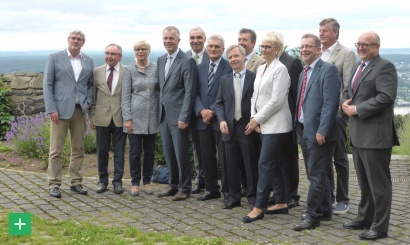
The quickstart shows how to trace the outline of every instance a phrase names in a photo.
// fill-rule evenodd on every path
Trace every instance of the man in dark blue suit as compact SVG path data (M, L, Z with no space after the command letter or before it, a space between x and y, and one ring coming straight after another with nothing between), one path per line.
M222 140L225 144L227 179L229 194L229 198L224 204L224 209L230 209L241 205L241 162L243 161L245 168L247 183L247 199L252 209L253 207L256 195L257 177L257 162L255 142L255 131L246 136L245 132L250 119L251 103L254 87L255 74L245 68L245 49L239 45L232 45L227 48L227 56L233 71L221 77L219 89L215 104L216 106L216 113L222 135Z
M192 174L188 156L189 142L189 126L192 112L195 101L195 95L197 80L197 67L194 59L188 57L178 47L180 40L180 32L175 26L167 26L163 32L163 41L167 54L159 57L157 62L158 68L158 78L160 89L160 118L162 143L165 160L170 173L169 184L169 188L159 195L160 197L173 196L172 200L177 201L184 200L190 196L192 184Z
M221 76L232 72L228 62L222 57L224 50L224 40L222 36L218 35L213 35L208 39L207 46L207 51L210 61L198 65L198 87L194 110L197 117L196 129L198 130L201 154L203 165L206 193L197 199L203 201L221 197L220 188L218 184L218 159L221 167L221 172L222 192L227 193L225 173L226 173L224 161L224 146L221 140L221 134L215 111L215 102L218 91Z
M321 43L319 38L312 34L306 34L302 36L300 48L301 57L305 64L305 67L299 78L296 116L295 121L296 134L298 142L301 146L307 174L310 184L307 199L307 206L306 215L302 216L302 221L292 228L297 231L301 231L307 229L313 229L320 226L320 220L330 220L332 215L332 207L328 174L331 168L333 149L339 136L336 120L339 103L340 79L339 74L335 66L320 59L321 53Z

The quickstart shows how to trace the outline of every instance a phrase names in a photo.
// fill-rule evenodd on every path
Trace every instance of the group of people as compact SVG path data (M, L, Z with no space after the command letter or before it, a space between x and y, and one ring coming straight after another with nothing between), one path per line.
M202 27L193 27L189 33L191 50L184 52L179 48L180 32L175 26L168 26L163 31L163 44L167 52L154 63L149 60L151 45L142 39L134 44L135 62L126 66L120 63L122 52L121 45L109 44L105 50L105 64L93 70L93 60L81 51L86 36L80 30L69 33L67 49L50 55L44 73L44 93L46 112L50 117L51 130L48 175L50 197L61 197L62 168L61 161L65 138L69 129L71 138L70 178L72 191L81 194L88 194L82 185L83 139L86 127L86 114L89 109L90 127L96 130L96 139L99 180L96 193L106 192L109 181L108 168L109 152L112 146L114 153L113 191L117 194L123 193L122 181L124 169L125 142L128 134L130 149L129 160L131 179L131 195L138 196L141 179L147 196L153 194L150 183L155 155L155 138L160 131L165 160L169 173L169 185L158 197L171 196L173 201L181 201L206 189L197 199L204 201L223 197L223 208L230 209L241 206L241 198L246 196L251 211L241 219L248 224L271 214L288 214L290 208L299 205L298 186L299 182L298 143L300 145L310 186L307 195L306 212L292 229L299 231L319 227L321 221L332 221L332 214L345 214L349 207L349 165L346 148L346 127L350 121L349 133L359 185L362 191L357 219L342 225L347 229L367 229L358 236L366 241L387 237L389 222L392 193L389 165L392 147L399 143L393 123L393 106L397 91L397 75L394 65L379 56L380 39L376 32L364 32L355 44L361 61L357 62L355 53L338 42L340 25L334 18L326 18L319 23L319 36L308 33L302 36L299 48L302 62L284 51L284 39L280 33L268 32L262 39L259 46L261 56L255 53L256 33L251 29L240 29L237 43L226 48L227 60L223 58L226 43L221 35L213 35L207 38ZM189 160L189 142L192 142L195 169L197 176L193 188L191 166ZM333 174L333 164L337 174L336 185Z

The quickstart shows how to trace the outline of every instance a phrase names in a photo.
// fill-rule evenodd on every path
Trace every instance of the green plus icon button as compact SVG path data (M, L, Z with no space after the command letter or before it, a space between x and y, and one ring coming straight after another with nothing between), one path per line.
M32 231L31 222L31 214L29 213L9 213L8 218L9 216L9 235L31 235L31 229Z

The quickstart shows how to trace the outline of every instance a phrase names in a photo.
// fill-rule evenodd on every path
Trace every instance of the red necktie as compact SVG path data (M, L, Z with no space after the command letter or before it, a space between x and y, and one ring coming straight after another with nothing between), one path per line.
M109 68L110 72L110 73L107 79L107 85L110 91L112 91L112 86L113 74L113 70L116 70L112 67Z
M299 98L298 109L298 120L301 116L302 104L304 99L304 95L307 81L307 73L310 68L311 67L307 67L305 68L304 69L304 73L302 85Z
M356 88L356 86L358 79L360 76L362 72L364 67L365 67L365 63L363 62L361 62L361 63L354 79L352 87L352 91L354 92Z

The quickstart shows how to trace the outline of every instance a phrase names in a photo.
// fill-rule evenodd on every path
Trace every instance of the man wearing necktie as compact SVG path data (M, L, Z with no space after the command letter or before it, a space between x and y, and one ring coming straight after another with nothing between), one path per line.
M175 26L167 26L163 32L163 44L168 53L159 57L157 63L158 71L158 81L160 88L160 122L162 143L165 160L170 173L168 189L158 195L161 197L173 196L172 200L177 201L184 200L190 196L192 184L192 176L188 153L189 147L189 129L191 122L192 111L195 101L197 81L197 67L193 58L189 58L178 47L180 40L180 32ZM169 65L167 74L165 74L165 68Z
M221 77L218 94L215 103L217 117L222 135L222 140L225 144L226 164L227 174L226 172L229 195L229 199L224 202L224 209L231 209L241 205L241 165L243 161L247 182L247 197L250 207L253 208L256 196L257 176L257 162L255 142L255 132L251 132L248 136L244 133L250 120L251 108L251 100L254 88L255 73L250 71L245 68L245 49L239 45L232 45L227 48L227 56L230 64L233 71Z
M122 56L122 47L116 44L109 44L105 50L105 64L94 69L94 85L93 90L94 100L90 112L90 128L96 131L96 137L97 159L99 180L96 192L101 193L106 192L109 181L108 167L109 157L109 153L111 146L111 139L114 153L113 162L114 160L114 174L112 182L114 189L114 193L119 194L123 193L122 180L124 169L124 162L126 135L123 131L123 122L121 106L122 78L126 67L120 63Z
M192 50L187 51L186 54L189 57L194 59L197 65L209 62L209 56L206 49L204 48L206 39L206 35L204 30L200 26L196 26L190 29L189 36L189 42ZM205 182L204 178L202 158L200 148L200 142L196 126L190 127L191 132L191 139L194 161L196 176L195 181L196 185L192 189L191 194L197 194L205 188ZM191 125L196 125L197 119L194 112L191 119Z
M197 128L200 141L200 147L203 165L206 192L197 199L203 201L221 197L221 189L224 194L224 198L228 198L226 179L226 171L224 145L221 139L221 134L215 110L215 101L219 89L220 79L223 75L233 72L227 60L222 57L224 50L224 39L219 35L212 35L208 40L206 48L210 58L209 62L198 65L198 87L194 110L197 117L196 130ZM221 176L222 188L218 185L218 161L221 168Z
M307 205L306 214L302 216L302 221L292 228L297 231L301 231L307 229L313 229L320 226L320 220L331 220L332 214L332 207L328 174L331 168L333 149L339 136L338 127L336 121L339 104L340 88L340 78L336 66L320 60L321 50L320 38L312 34L306 34L302 36L300 48L300 53L305 65L305 69L301 74L299 80L296 106L295 121L295 130L298 142L301 146L307 174L310 184L307 199Z
M397 92L398 79L395 65L379 56L380 38L376 32L365 32L359 36L358 41L355 45L360 59L353 68L349 86L345 90L341 101L343 110L349 117L350 126L349 131L355 168L361 192L361 196L358 208L358 215L353 221L343 224L344 229L367 229L358 236L365 240L374 240L387 237L389 226L392 201L392 188L391 175L389 167L393 146L399 145L397 134L393 123L394 115L394 104Z

